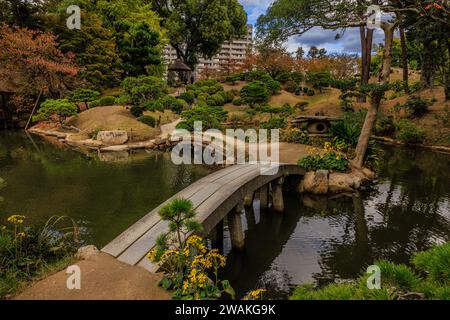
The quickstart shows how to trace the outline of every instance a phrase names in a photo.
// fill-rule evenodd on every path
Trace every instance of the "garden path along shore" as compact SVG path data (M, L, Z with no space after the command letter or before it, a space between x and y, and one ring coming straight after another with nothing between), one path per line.
M170 299L170 294L162 288L156 285L161 276L150 273L143 268L131 266L120 262L107 254L100 253L87 259L75 263L81 270L81 290L69 290L67 287L67 280L71 274L66 274L66 270L61 271L47 277L35 283L13 298L15 300L165 300Z

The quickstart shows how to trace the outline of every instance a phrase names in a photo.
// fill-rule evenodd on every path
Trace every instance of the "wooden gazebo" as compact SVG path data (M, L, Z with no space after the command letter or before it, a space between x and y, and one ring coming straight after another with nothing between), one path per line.
M175 62L168 67L168 82L175 85L180 82L186 84L190 81L192 72L192 69L180 60L176 60Z

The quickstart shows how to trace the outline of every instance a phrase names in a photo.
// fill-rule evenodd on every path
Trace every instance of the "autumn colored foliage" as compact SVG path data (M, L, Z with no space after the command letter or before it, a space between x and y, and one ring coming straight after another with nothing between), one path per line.
M77 75L79 69L74 62L74 55L69 53L64 55L57 47L58 44L54 35L50 33L36 31L25 28L11 28L4 24L0 26L0 77L8 79L17 84L18 90L15 95L13 101L18 109L18 111L25 110L30 108L31 97L35 97L42 91L45 95L58 97L67 89L67 84L70 83L71 78Z

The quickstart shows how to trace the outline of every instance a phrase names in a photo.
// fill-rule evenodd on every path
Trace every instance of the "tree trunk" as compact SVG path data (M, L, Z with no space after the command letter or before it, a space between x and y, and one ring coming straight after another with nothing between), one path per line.
M402 58L403 76L403 80L404 90L407 94L409 91L409 83L408 85L409 79L408 56L408 51L407 47L405 34L404 30L401 26L400 29L400 37L402 53Z
M371 98L370 106L369 107L361 133L359 137L358 143L355 152L356 155L352 162L353 166L358 168L362 168L364 164L365 156L368 146L369 142L377 117L377 115L381 100L381 97L377 96Z
M385 83L389 81L391 71L392 59L392 54L393 40L394 32L396 25L397 24L387 23L382 23L382 28L384 32L385 36L385 47L383 61L383 65L381 75L381 83Z
M423 88L432 88L434 82L435 66L433 56L433 46L431 41L424 41L422 45L423 45L423 49L422 49L420 54L421 60L421 77L420 81Z
M373 37L373 30L366 28L362 26L360 28L361 52L361 80L360 84L365 85L369 83L370 75L371 56ZM358 96L358 102L365 102L367 98L363 95Z
M352 165L357 168L363 168L365 157L371 135L376 122L378 112L383 94L372 94L369 108L367 114L358 142L355 152L356 155L352 162ZM392 53L393 37L396 23L382 23L382 28L385 35L385 49L383 61L383 66L381 76L381 85L389 81L392 59Z

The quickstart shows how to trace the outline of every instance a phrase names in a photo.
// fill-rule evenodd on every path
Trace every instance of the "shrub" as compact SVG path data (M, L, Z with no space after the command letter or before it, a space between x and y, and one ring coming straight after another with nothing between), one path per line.
M269 130L272 129L281 129L286 127L287 123L286 119L281 117L274 117L265 122L261 123L261 128Z
M300 101L302 102L298 102L295 106L296 109L301 109L299 110L304 111L305 107L310 103L306 101Z
M240 98L235 98L232 103L233 103L233 105L237 106L241 106L242 104L242 99Z
M311 148L309 151L311 154L299 160L298 165L303 168L309 171L315 171L325 169L323 170L345 171L347 170L349 163L345 155L341 151L336 148L334 148L330 142L326 142L323 150L319 150L315 148Z
M339 121L331 123L330 132L333 137L349 145L354 147L357 145L361 131L361 127L358 124L349 122L342 120L344 121Z
M240 94L241 98L248 104L252 105L260 103L262 104L268 102L270 96L270 92L265 83L261 81L253 81L242 88Z
M213 107L209 106L203 107L197 106L192 109L184 111L181 115L183 120L184 121L178 124L177 128L181 129L185 129L189 131L194 131L194 122L201 121L204 130L211 129L211 128L220 129L222 128L222 123L226 121L228 117L228 112L221 107Z
M41 105L37 113L33 118L33 121L46 121L50 120L54 117L56 117L58 121L61 125L64 124L66 117L73 116L77 114L78 110L77 106L73 103L66 99L57 99L55 100L51 99L46 99Z
M207 103L211 106L224 106L225 102L225 98L224 98L223 94L217 93L212 95L207 99Z
M161 99L159 99L155 101L150 101L143 104L142 107L144 109L148 111L153 111L151 112L158 111L163 112L165 109L165 107L162 102Z
M51 265L62 264L68 261L76 251L79 245L78 237L78 229L74 222L70 219L65 217L53 217L49 219L43 228L38 228L26 225L26 216L14 215L7 218L7 226L0 227L0 298L13 293L21 282L31 280Z
M104 96L99 99L99 106L111 106L115 104L116 98L112 96Z
M76 89L72 94L70 98L70 101L75 103L82 102L85 104L86 108L88 108L88 102L92 102L100 97L100 93L96 91L93 90L80 88L81 89Z
M285 85L285 90L291 93L295 93L296 91L299 87L297 83L293 81L287 81Z
M328 299L339 300L396 300L402 297L404 294L413 292L424 293L426 299L436 299L441 300L450 298L450 291L449 287L450 281L450 243L442 245L423 252L416 253L412 259L412 263L419 271L424 272L423 276L418 275L413 269L404 265L398 264L383 260L375 263L380 269L381 273L381 288L377 290L371 290L367 288L367 275L363 273L354 283L337 284L333 283L321 288L316 288L311 285L304 285L297 287L291 298L295 300L324 300Z
M308 72L307 75L307 83L312 84L313 88L317 89L321 92L324 87L329 87L332 82L332 77L329 71L321 71L319 72Z
M396 138L401 141L407 143L422 143L425 138L426 135L424 130L416 127L414 124L407 120L403 119L395 123L396 131Z
M443 126L448 126L450 123L450 111L448 107L449 106L445 106L441 114L439 114L435 115L435 119L440 122Z
M261 78L260 80L265 83L272 95L277 94L281 91L281 83L273 79L270 75L266 74L264 74Z
M231 84L233 85L237 82L241 80L241 75L239 74L233 74L235 75L230 75L225 78L225 80L226 82Z
M403 106L408 112L410 116L415 117L419 117L423 116L427 111L428 113L428 108L431 104L431 102L430 101L417 96L411 96Z
M129 77L124 79L122 83L123 88L130 98L132 105L140 105L148 101L156 100L164 96L167 92L167 87L164 81L156 77L150 76L141 76L137 77Z
M411 86L410 84L409 89L411 93L415 93L421 91L423 88L423 86L421 82L420 81L416 81L418 82L414 82Z
M143 108L140 106L132 106L130 109L131 114L135 117L138 118L142 116L143 114Z
M231 90L229 91L223 91L222 94L223 98L224 96L225 102L226 103L230 103L234 100L235 96L236 96L235 91Z
M380 116L376 124L376 130L375 130L377 135L388 136L392 136L395 132L395 127L394 122L392 117Z
M156 106L158 107L162 106L163 110L160 111L162 111L167 109L172 111L178 114L180 114L183 110L188 108L188 103L182 99L178 99L172 96L166 96L158 100L160 104L160 106L157 102Z
M287 128L280 131L280 139L285 142L292 143L308 144L309 142L309 138L307 133L297 128Z
M308 95L306 96L314 96L315 95L315 91L312 89L308 89L306 94Z
M151 116L144 115L140 117L139 116L138 121L139 121L151 127L155 128L156 126L156 120L155 118Z
M185 101L189 104L193 104L195 100L195 96L193 92L192 94L192 91L188 91L183 93L178 97L181 99Z

